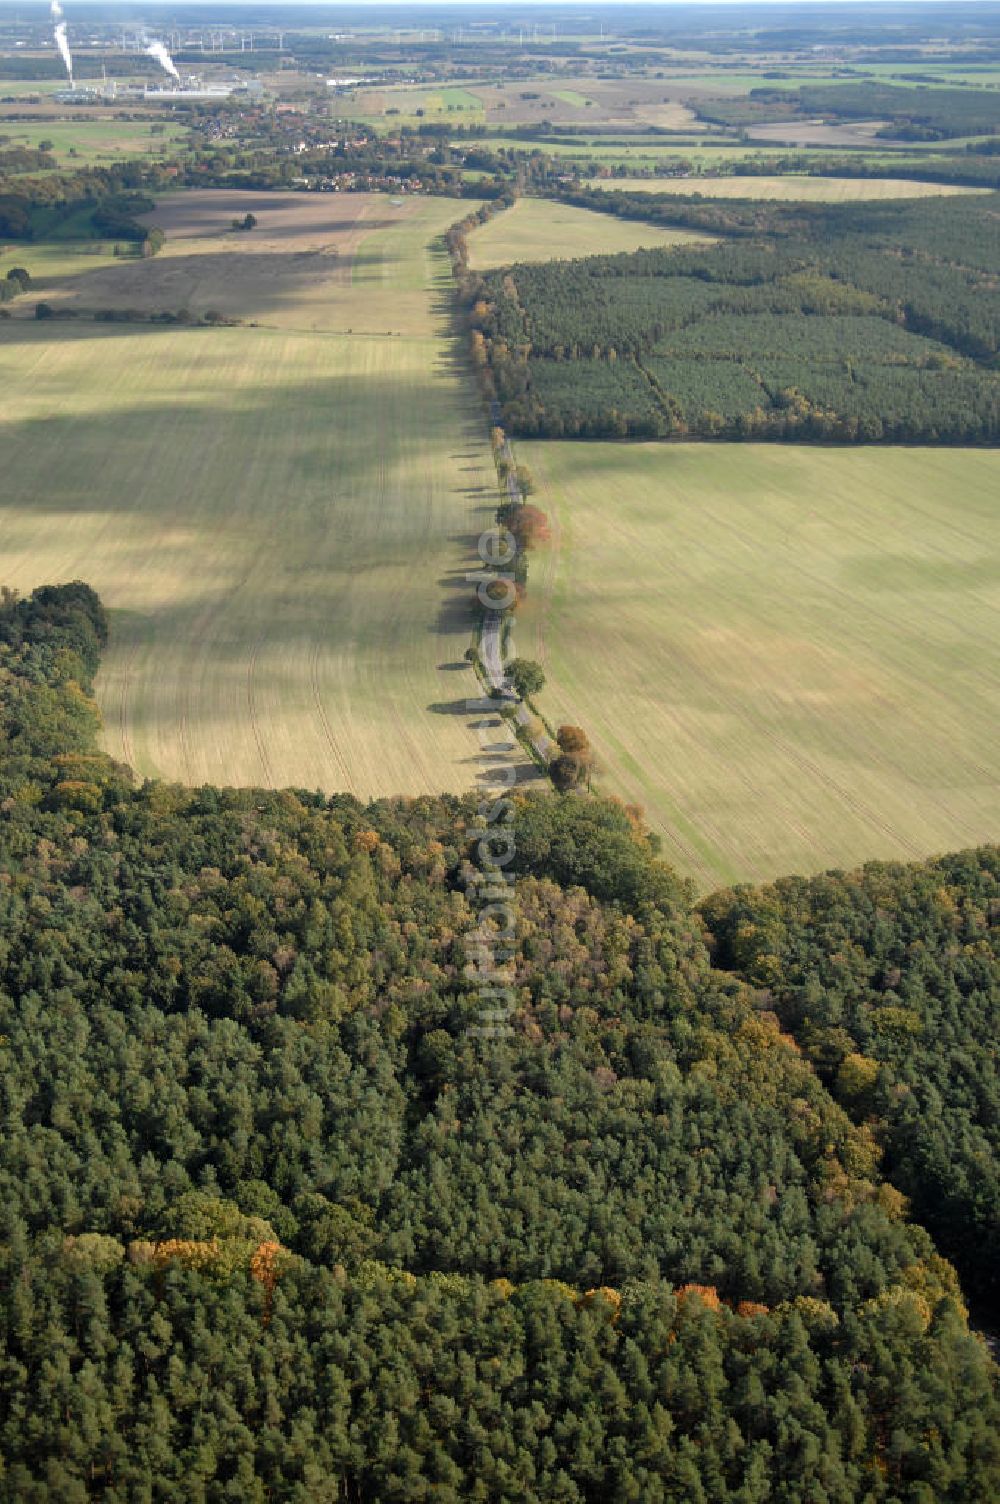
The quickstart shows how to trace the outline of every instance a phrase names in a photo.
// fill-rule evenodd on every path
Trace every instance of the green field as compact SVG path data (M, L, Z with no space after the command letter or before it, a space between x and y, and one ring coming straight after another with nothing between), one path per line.
M740 175L729 177L591 179L589 186L615 191L645 192L678 195L696 194L709 198L811 201L841 203L860 201L944 196L989 190L900 179L852 178L832 178L803 175L761 176Z
M345 96L351 118L372 125L395 129L402 125L418 125L422 120L429 121L458 118L461 125L481 124L484 118L483 100L465 87L451 86L434 87L407 85L388 85L382 88L358 87Z
M58 90L65 87L65 80L48 79L44 80L16 79L2 79L0 83L0 98L7 97L20 99L26 96L50 97Z
M964 66L958 63L939 63L923 58L919 63L866 63L857 71L866 77L870 76L880 82L910 83L906 75L920 74L923 87L951 87L955 85L969 85L995 88L1000 86L1000 64L995 62L971 63Z
M644 247L706 242L706 237L685 230L624 221L602 213L541 199L521 198L514 206L471 233L468 239L470 267L481 270L518 261L560 260L596 254L632 251Z
M189 133L182 127L167 123L162 125L116 120L62 121L36 123L0 119L0 137L6 138L5 146L38 147L41 142L50 142L59 167L107 164L139 156L162 156L176 147Z
M474 112L482 114L483 109L482 101L477 95L462 87L453 86L441 88L441 99L445 110L455 109Z
M576 108L585 108L594 102L589 97L574 89L555 89L551 91L555 98Z
M0 527L3 582L23 589L79 577L92 582L112 609L112 645L97 682L109 749L142 773L197 783L294 785L367 794L468 789L482 768L476 734L454 705L479 691L462 655L472 639L465 571L474 564L474 541L496 503L495 482L482 413L455 365L442 310L451 279L445 255L431 245L457 214L454 200L410 199L396 210L385 197L269 195L254 254L223 250L232 238L208 233L244 207L245 196L200 194L186 227L188 196L178 195L161 210L173 228L169 254L121 269L131 279L146 274L151 304L189 260L214 289L225 276L247 315L268 318L272 328L179 329L105 325L83 319L53 326L18 317L0 324L0 375L5 395ZM293 268L265 276L266 214L278 221L273 236ZM336 258L309 250L324 214L342 249Z
M601 788L641 804L664 841L664 855L704 886L889 857L908 858L996 838L1000 831L1000 571L1000 452L677 444L521 443L517 452L539 478L539 500L558 524L555 542L532 566L528 606L518 625L518 652L543 660L550 680L539 702L551 720L582 723L598 751Z
M492 149L538 150L565 160L586 175L592 169L623 167L639 171L654 171L665 163L681 160L695 164L700 170L725 170L728 163L750 159L760 162L762 174L766 174L768 161L788 157L790 148L779 144L769 145L759 140L751 143L716 137L699 138L681 135L637 136L629 142L611 130L606 137L581 135L580 139L532 140L510 133L506 135L499 133L477 141L477 146ZM853 150L852 159L868 165L919 166L935 159L928 147L922 151L911 147L905 153L899 150ZM843 155L829 146L806 146L795 147L795 155L821 161ZM679 180L675 191L685 191L679 184L688 180ZM602 186L615 186L614 182L602 181ZM940 147L935 143L934 153L940 155Z
M35 294L45 295L62 284L65 278L81 274L90 269L114 265L113 244L94 241L67 241L20 244L7 243L0 245L0 277L4 277L12 267L23 266L30 272L33 282L24 303L32 301Z

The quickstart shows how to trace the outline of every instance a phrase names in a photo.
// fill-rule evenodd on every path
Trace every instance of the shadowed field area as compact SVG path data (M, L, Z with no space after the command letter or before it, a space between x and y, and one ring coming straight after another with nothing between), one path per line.
M533 564L528 613L519 623L519 651L544 659L550 680L543 699L550 719L579 721L589 733L603 766L600 787L642 804L664 840L664 854L705 886L886 857L911 858L996 837L1000 824L1000 519L1000 453L982 450L873 449L849 452L817 447L577 444L519 444L558 525L559 542Z
M421 261L413 262L397 232L419 209L417 200L392 201L382 194L333 195L194 190L165 196L145 221L165 230L165 247L155 258L114 258L96 245L21 247L0 259L0 273L9 259L27 265L33 276L33 290L55 306L84 313L108 309L158 313L185 310L198 317L213 309L223 315L291 329L380 332L419 328L426 319L427 292ZM381 279L393 278L398 298L371 305L353 290L370 258ZM249 212L258 218L253 231L235 231L232 223ZM31 318L34 296L13 305L13 317ZM375 238L379 231L392 231L388 240Z
M98 685L109 749L144 773L196 783L294 785L369 794L468 789L485 767L463 700L479 692L462 656L471 639L464 567L497 500L482 415L467 393L445 328L448 263L434 243L460 209L453 201L417 199L395 210L384 199L322 205L332 216L289 235L357 235L355 255L338 269L336 314L308 278L277 270L280 295L258 278L233 279L232 311L284 327L189 329L12 320L0 326L0 371L4 392L1 579L20 588L79 577L93 583L113 610L113 639ZM116 297L137 296L135 275L170 273L171 258L109 268ZM353 335L311 330L321 316L355 327ZM213 262L207 249L177 259ZM254 231L252 260L267 260ZM227 194L219 212L229 219L236 210Z

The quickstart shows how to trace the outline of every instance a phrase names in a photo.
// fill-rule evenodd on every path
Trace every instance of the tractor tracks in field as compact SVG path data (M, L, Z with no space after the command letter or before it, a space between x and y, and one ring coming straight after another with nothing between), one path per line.
M877 829L890 840L898 843L916 860L926 854L898 830L881 817L868 803L850 791L847 787L821 768L814 760L792 746L783 738L772 732L768 737L774 747L817 782L824 786L862 821Z
M134 639L123 661L120 697L118 710L119 736L124 761L130 768L135 769L135 759L129 719L129 697L131 686L131 671L138 644Z
M776 731L762 717L757 729L776 754L790 762L802 772L815 787L822 787L861 821L901 846L914 857L920 857L921 851L860 796L854 793L815 760ZM731 767L751 798L760 797L760 789L739 767L735 757ZM674 558L672 567L691 584L695 578L679 558ZM748 533L731 525L731 530L750 547L752 541ZM716 702L722 707L725 703L716 695ZM693 660L689 660L689 665L694 672ZM706 510L705 516L712 517L711 511ZM820 583L816 576L810 576L816 583Z
M275 786L272 766L261 730L257 710L254 678L257 667L260 648L265 635L261 633L256 637L247 662L246 679L246 697L251 730L265 776L266 786L271 787Z
M311 648L309 666L310 690L317 719L333 760L336 765L343 780L343 788L349 792L354 792L354 786L346 760L342 752L324 703L320 684L319 667L321 645L317 639Z

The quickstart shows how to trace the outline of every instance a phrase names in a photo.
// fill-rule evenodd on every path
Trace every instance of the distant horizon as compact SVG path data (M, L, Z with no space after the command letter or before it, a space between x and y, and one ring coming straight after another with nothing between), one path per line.
M515 0L514 5L492 6L488 0L175 0L151 0L147 7L138 0L78 0L78 6L95 7L128 6L134 9L205 9L222 8L275 9L311 7L330 10L385 9L433 10L451 8L503 9L507 13L525 8L550 9L558 8L573 9L598 16L603 12L644 8L670 10L702 6L764 10L771 7L795 9L805 5L830 9L864 6L869 9L953 8L956 4L966 9L1000 10L1000 0L601 0L593 5L584 0ZM48 0L0 0L0 6L19 10L48 9ZM74 0L64 0L64 4L74 9Z

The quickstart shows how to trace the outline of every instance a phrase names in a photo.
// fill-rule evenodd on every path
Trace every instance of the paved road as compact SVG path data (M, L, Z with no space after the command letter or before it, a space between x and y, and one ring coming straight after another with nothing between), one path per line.
M492 693L516 700L517 697L507 684L502 648L503 611L487 611L484 616L480 645L480 654ZM519 503L523 500L517 485L514 456L509 440L505 437L502 456L508 463L507 490L510 502ZM545 731L531 739L536 750L547 762L555 755L557 748ZM521 727L528 727L533 719L523 701L517 701L516 720ZM498 403L492 403L491 414L493 424L499 427L501 415Z

